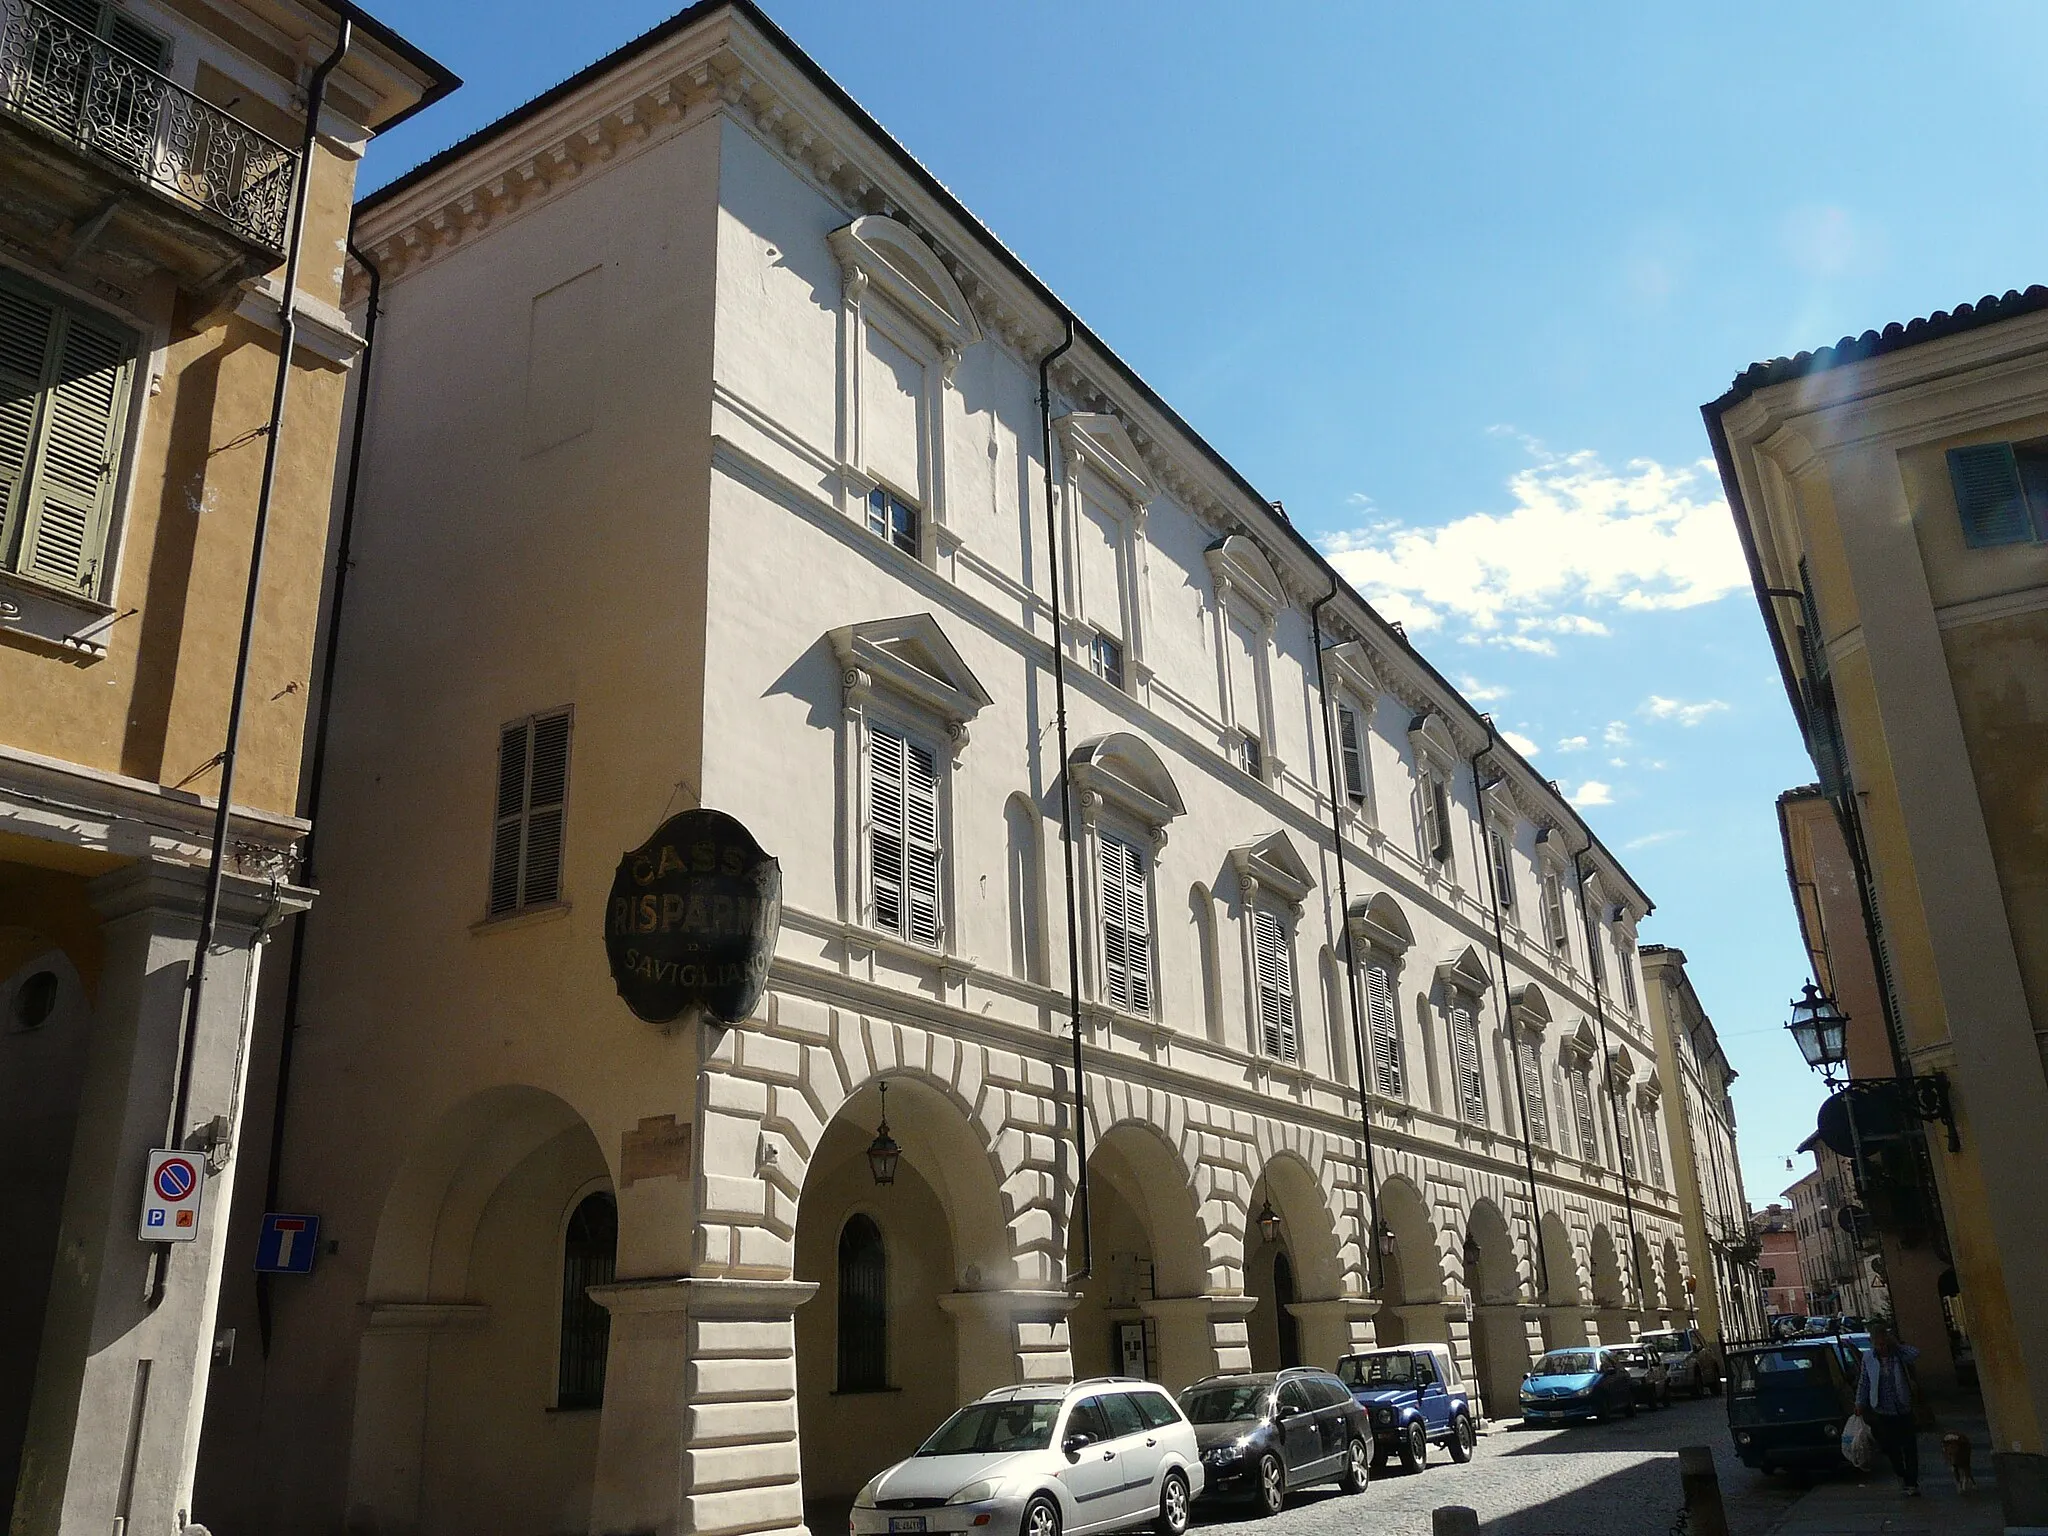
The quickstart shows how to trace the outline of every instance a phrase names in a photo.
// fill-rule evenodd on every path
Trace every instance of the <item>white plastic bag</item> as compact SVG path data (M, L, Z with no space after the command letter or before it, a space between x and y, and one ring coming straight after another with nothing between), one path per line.
M1874 1433L1864 1419L1858 1416L1849 1419L1842 1432L1840 1446L1843 1457L1859 1471L1868 1471L1876 1466L1878 1459L1878 1447Z

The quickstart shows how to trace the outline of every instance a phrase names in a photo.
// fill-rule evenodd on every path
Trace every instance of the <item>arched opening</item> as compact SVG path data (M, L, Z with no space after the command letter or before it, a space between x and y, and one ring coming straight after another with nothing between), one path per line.
M862 1085L838 1108L802 1173L794 1240L794 1277L819 1287L795 1315L797 1398L805 1518L813 1530L843 1529L850 1499L873 1473L908 1454L960 1401L1016 1379L1015 1348L988 1320L947 1310L955 1293L1006 1288L1016 1281L999 1189L986 1148L957 1102L922 1078L902 1073L887 1076L886 1106L879 1080ZM878 1184L867 1153L884 1119L901 1150L891 1184Z
M584 1197L572 1211L563 1239L562 1318L558 1363L556 1405L560 1409L596 1408L602 1405L608 1352L610 1319L608 1310L589 1296L589 1288L611 1283L615 1276L618 1230L617 1204L609 1191L596 1191Z
M1442 1271L1436 1228L1427 1205L1416 1186L1403 1176L1386 1178L1380 1185L1380 1283L1377 1297L1382 1304L1374 1319L1376 1340L1383 1345L1449 1341L1450 1335L1443 1304Z
M1322 1181L1298 1153L1284 1150L1270 1158L1249 1199L1245 1273L1246 1292L1257 1302L1246 1323L1252 1368L1267 1371L1293 1364L1331 1364L1352 1346L1343 1308L1316 1304L1336 1301L1346 1293L1345 1276L1336 1226L1325 1199ZM1270 1212L1272 1223L1260 1220Z
M1539 1227L1545 1266L1543 1341L1546 1349L1563 1348L1587 1343L1586 1316L1571 1238L1562 1217L1554 1212L1544 1212Z
M1488 1199L1475 1204L1463 1248L1464 1282L1473 1310L1471 1329L1473 1376L1488 1417L1510 1417L1518 1403L1517 1388L1527 1369L1529 1355L1521 1309L1520 1286L1512 1237L1501 1211Z
M1206 1310L1165 1306L1159 1303L1203 1296L1207 1290L1207 1248L1188 1176L1174 1149L1151 1127L1127 1121L1108 1130L1093 1149L1088 1163L1094 1267L1068 1320L1074 1375L1135 1374L1158 1380L1175 1390L1217 1368Z
M610 1278L618 1228L610 1172L594 1134L570 1104L536 1087L506 1086L479 1093L443 1114L403 1161L387 1192L370 1261L351 1457L349 1501L380 1529L408 1529L430 1536L484 1529L526 1536L588 1526L610 1322L586 1291Z

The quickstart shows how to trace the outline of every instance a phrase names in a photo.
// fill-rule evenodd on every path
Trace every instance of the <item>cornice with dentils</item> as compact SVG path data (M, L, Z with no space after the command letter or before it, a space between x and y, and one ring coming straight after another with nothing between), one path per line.
M545 204L576 182L721 114L753 133L852 217L878 213L904 223L931 246L960 285L987 334L1032 368L1065 337L1067 312L1003 244L836 88L750 4L735 0L621 55L582 85L474 137L360 204L356 241L372 252L391 282L435 264L494 227ZM1440 713L1467 756L1486 743L1486 728L1477 711L1274 510L1093 333L1078 325L1076 343L1053 368L1054 386L1072 408L1112 413L1123 422L1158 484L1219 536L1243 532L1268 554L1295 604L1305 609L1339 586L1322 622L1330 638L1364 643L1389 690L1413 709ZM1556 788L1503 743L1497 751L1518 803L1534 822L1591 838L1590 830ZM1594 857L1647 913L1650 900L1596 839Z

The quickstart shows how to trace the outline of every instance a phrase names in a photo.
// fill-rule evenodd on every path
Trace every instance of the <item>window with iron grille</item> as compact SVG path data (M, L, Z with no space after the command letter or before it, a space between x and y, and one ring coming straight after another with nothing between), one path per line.
M1338 713L1340 754L1344 793L1353 806L1363 806L1367 798L1364 745L1364 738L1358 713L1349 704L1339 704Z
M1367 964L1364 971L1369 1039L1376 1090L1385 1097L1399 1098L1404 1096L1404 1085L1399 1024L1391 966L1376 960Z
M887 1298L887 1267L882 1235L876 1223L864 1213L850 1215L840 1234L838 1253L837 1388L840 1392L886 1391L888 1387Z
M1253 960L1261 1044L1266 1056L1289 1062L1298 1061L1295 973L1290 937L1286 924L1276 915L1263 907L1255 907L1251 914L1254 950Z
M1541 1064L1540 1039L1533 1034L1524 1030L1516 1040L1516 1052L1521 1075L1530 1136L1533 1141L1546 1147L1550 1145L1550 1138L1544 1079Z
M1446 1013L1452 1049L1453 1075L1460 1115L1470 1124L1487 1125L1487 1110L1476 1011L1471 1000L1462 994L1453 994L1446 1003Z
M131 397L138 338L131 330L10 273L0 273L0 569L71 594L104 596L104 567L122 440Z
M920 554L919 514L917 509L884 489L878 488L869 493L867 524L869 531L895 547L913 556Z
M556 1403L560 1408L594 1408L602 1405L608 1353L609 1310L588 1295L589 1287L610 1284L616 1276L617 1210L612 1194L599 1192L585 1197L572 1213L564 1236L561 1322Z
M499 917L558 902L561 896L566 783L570 746L571 715L567 709L527 717L501 728L488 915Z
M1590 1066L1582 1065L1570 1072L1574 1112L1579 1143L1579 1154L1582 1160L1589 1163L1602 1163L1592 1091Z
M884 726L870 724L868 731L868 841L873 926L920 945L937 948L940 937L940 869L942 853L939 842L938 759L935 753Z
M1146 871L1146 856L1135 845L1113 836L1102 836L1100 842L1101 927L1105 1000L1113 1007L1137 1014L1151 1013L1153 991L1149 909L1149 883Z

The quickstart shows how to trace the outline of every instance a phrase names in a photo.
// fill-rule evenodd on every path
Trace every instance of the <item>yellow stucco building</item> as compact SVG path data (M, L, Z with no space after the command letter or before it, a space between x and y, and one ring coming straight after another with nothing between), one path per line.
M10 1532L172 1532L187 1523L230 1196L240 1165L240 1117L261 934L313 898L294 865L304 835L299 776L344 395L363 340L338 305L357 163L369 137L456 84L444 70L345 0L229 0L217 7L176 0L10 0L0 32L0 716L0 1160L11 1181L7 1249L0 1272L0 1487L10 1498ZM152 1148L175 1153L156 1209L143 1209ZM210 931L204 987L187 985L201 929ZM232 813L220 838L216 807L232 762ZM239 690L242 723L230 757L229 707ZM292 366L280 380L280 336L295 333Z
M2048 1318L2038 1294L2048 1264L2048 1229L2038 1219L2041 1170L2048 1167L2048 1083L2039 1018L2048 995L2048 785L2048 496L2048 289L2037 287L1752 368L1704 412L1788 693L1871 907L1869 930L1897 1070L1925 1080L1926 1133L1994 1436L2009 1524L2048 1524ZM1944 1089L1956 1121L1953 1141L1936 1113Z

